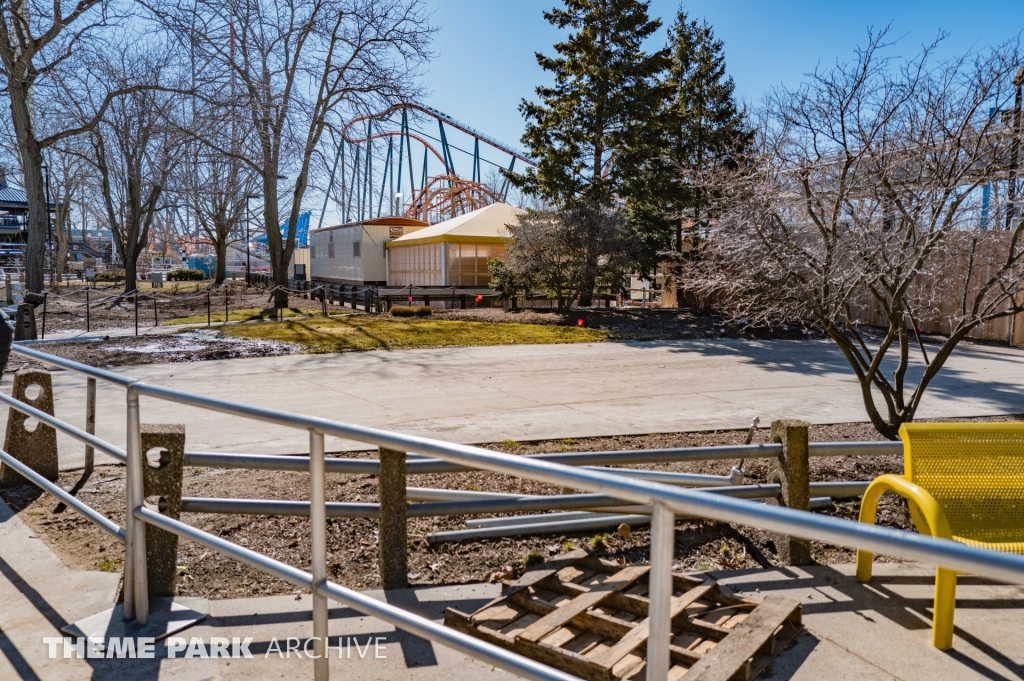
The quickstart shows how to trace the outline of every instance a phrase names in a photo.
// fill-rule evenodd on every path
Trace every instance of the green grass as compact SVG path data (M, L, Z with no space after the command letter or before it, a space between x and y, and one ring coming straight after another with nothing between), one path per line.
M429 347L596 342L606 340L609 333L596 329L563 326L405 318L399 319L379 317L355 316L325 318L317 316L286 320L282 322L222 327L223 333L232 337L286 342L298 344L308 353L325 353L363 350Z
M257 309L230 310L228 321L251 321L276 319L278 311L273 308ZM280 311L283 318L315 316L321 315L321 308L287 308ZM166 320L161 322L162 325L205 324L207 320L206 312L202 314ZM218 311L215 302L210 315L210 322L224 322L226 317L222 306Z

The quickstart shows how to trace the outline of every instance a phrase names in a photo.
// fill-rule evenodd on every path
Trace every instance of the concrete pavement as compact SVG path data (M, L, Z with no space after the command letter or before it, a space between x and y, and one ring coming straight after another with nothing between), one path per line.
M287 356L124 367L114 371L149 383L241 402L465 443L631 434L747 427L755 414L765 423L777 418L797 418L820 424L866 420L859 387L840 352L828 341L680 341L474 347ZM919 412L920 417L976 416L1024 412L1024 350L976 345L960 347L928 390ZM293 454L308 449L306 433L143 397L142 413L145 423L186 423L189 450ZM100 383L98 393L97 434L120 446L125 440L124 390ZM56 415L84 428L85 378L68 371L55 371ZM62 467L81 466L84 447L66 437L59 436ZM366 448L361 444L328 438L327 451ZM909 378L922 370L916 356Z

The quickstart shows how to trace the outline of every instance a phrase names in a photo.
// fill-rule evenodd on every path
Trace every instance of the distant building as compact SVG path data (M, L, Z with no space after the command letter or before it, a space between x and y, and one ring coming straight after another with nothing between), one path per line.
M27 195L25 190L11 185L8 181L5 169L0 168L0 255L21 255L27 240L27 228L28 210Z
M416 219L397 216L390 216L330 227L309 232L309 267L307 271L310 278L317 280L350 284L383 285L387 284L386 263L386 245L394 240L427 228L427 223ZM301 260L297 257L294 262L301 265Z

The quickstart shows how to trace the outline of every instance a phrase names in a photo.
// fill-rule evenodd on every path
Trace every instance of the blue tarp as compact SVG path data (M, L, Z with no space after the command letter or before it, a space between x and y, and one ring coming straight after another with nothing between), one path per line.
M310 221L311 211L306 211L299 214L295 239L296 247L303 248L308 247L308 234ZM282 239L287 239L289 224L287 220L280 227ZM252 239L257 243L267 245L267 238L265 234Z

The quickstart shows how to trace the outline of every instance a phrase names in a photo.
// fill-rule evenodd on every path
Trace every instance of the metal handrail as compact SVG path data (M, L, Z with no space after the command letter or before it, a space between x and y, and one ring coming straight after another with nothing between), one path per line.
M65 491L5 451L0 450L0 461L9 466L31 482L53 495L78 512L120 541L125 542L125 530L104 516L94 509Z
M378 618L408 632L446 645L466 654L523 677L540 681L579 681L577 678L469 636L360 593L329 582L314 583L313 575L271 558L155 512L143 506L135 510L135 517L159 528L178 535L212 550L218 551L296 586L308 589L324 598L335 600L361 613Z
M149 606L146 573L145 526L150 524L190 538L313 591L314 653L322 656L315 664L315 678L327 679L327 659L323 656L327 633L326 598L333 598L409 630L468 652L503 668L537 679L571 678L556 671L376 601L329 582L326 578L326 521L324 435L355 440L389 450L413 453L475 469L521 477L652 507L649 633L646 664L651 678L663 678L668 670L671 623L668 610L671 591L673 529L676 516L693 516L746 525L793 536L910 559L1008 582L1024 582L1024 556L988 551L951 541L693 490L689 490L603 471L569 466L535 457L524 457L326 419L231 402L150 385L21 347L13 351L127 387L128 426L125 590L125 613L141 626L147 622ZM143 504L141 429L139 409L139 395L308 431L310 435L310 508L312 543L312 574L305 573L146 509Z

